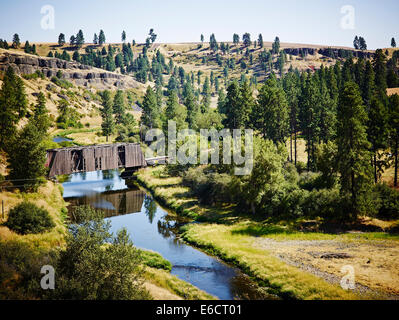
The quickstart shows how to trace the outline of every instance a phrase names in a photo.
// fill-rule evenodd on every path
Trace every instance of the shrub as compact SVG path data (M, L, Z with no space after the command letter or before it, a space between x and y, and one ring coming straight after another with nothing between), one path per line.
M291 190L287 190L285 194L281 199L278 208L281 215L288 218L299 217L304 215L304 205L309 195L309 191L299 188L295 188Z
M310 191L314 189L321 189L323 186L323 181L322 176L320 173L310 172L304 172L300 175L299 180L299 186L304 189Z
M19 234L35 234L42 233L53 228L55 225L46 209L37 207L35 204L28 202L23 202L10 210L6 226Z
M38 79L38 78L45 79L45 76L43 72L39 70L36 70L34 73L30 74L26 74L22 75L23 78L27 80Z
M377 217L385 219L399 219L399 192L385 184L378 184L375 186L375 190L378 195L379 202L378 205L378 210Z
M53 258L37 248L33 249L32 246L26 243L17 241L0 241L0 300L4 300L8 299L17 300L21 299L25 300L38 299L44 292L40 286L40 280L42 276L40 270L43 265L52 265Z
M141 300L151 298L148 292L144 289L143 284L141 258L139 250L134 247L126 230L122 229L115 236L110 231L111 223L102 219L101 213L87 206L78 208L74 211L76 222L69 225L65 251L61 251L57 263L57 285L55 290L49 290L48 299L58 299L67 300L71 299L84 300Z
M60 129L67 129L68 127L66 123L64 122L58 122L57 124L57 128Z
M233 201L232 192L232 178L230 175L223 173L222 174L211 172L212 171L207 172L201 167L197 167L188 169L183 176L183 184L189 187L192 191L194 195L198 197L201 203L208 204L221 203L225 203Z
M68 89L73 87L73 84L68 81L64 79L60 79L56 77L52 77L51 80L52 82L62 88L67 90Z
M303 172L307 171L307 167L306 163L299 161L297 161L296 167L299 174L302 174Z
M314 218L315 217L319 217L324 218L330 220L342 220L347 219L350 213L349 202L347 198L341 195L338 189L323 189L319 190L314 190L308 193L303 205L303 211L305 216Z

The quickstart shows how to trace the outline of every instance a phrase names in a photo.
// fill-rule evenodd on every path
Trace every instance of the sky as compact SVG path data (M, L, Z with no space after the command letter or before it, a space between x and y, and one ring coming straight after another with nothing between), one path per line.
M14 33L18 33L22 41L39 42L57 42L59 33L64 33L68 42L71 35L83 30L86 42L92 42L94 33L98 33L100 29L104 30L108 42L120 42L122 30L126 30L128 41L144 42L151 27L158 36L157 42L164 43L199 42L202 33L209 42L209 36L214 33L218 41L232 41L233 32L241 35L248 31L251 35L252 39L256 39L261 32L265 41L273 41L277 35L282 42L352 47L355 35L364 36L370 49L389 47L393 36L399 42L399 1L395 0L287 0L281 1L255 0L138 0L1 0L0 7L0 38L11 41ZM50 5L54 10L54 19L47 19L49 11L40 12L45 5ZM350 11L340 12L343 6L350 6Z

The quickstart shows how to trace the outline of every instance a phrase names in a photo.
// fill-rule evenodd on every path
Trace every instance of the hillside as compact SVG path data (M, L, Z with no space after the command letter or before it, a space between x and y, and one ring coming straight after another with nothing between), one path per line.
M220 48L217 52L211 51L209 43L197 43L153 44L147 49L144 44L108 44L103 46L91 44L85 44L79 48L67 44L63 46L53 43L35 43L37 55L24 54L24 48L4 50L0 48L0 70L4 70L9 65L13 66L20 75L32 74L37 70L42 71L49 80L61 69L63 78L81 88L76 93L78 102L85 114L92 114L93 108L90 107L87 90L94 94L97 90L110 89L130 89L140 96L148 85L153 86L158 79L165 87L169 84L172 73L176 78L191 77L195 90L201 90L206 78L211 79L211 107L216 107L218 87L226 86L226 79L240 79L243 75L253 83L262 83L273 71L278 77L292 68L301 71L313 71L318 69L322 66L330 66L350 55L355 57L359 56L370 58L373 54L370 50L365 52L344 47L329 47L316 45L285 43L280 44L281 54L273 54L271 50L273 46L273 42L263 42L263 48L230 43L220 43ZM60 92L54 92L54 87L45 78L42 82L28 81L33 93L38 88L36 84L41 83L42 90L46 89L48 95L52 97L50 104L50 111L56 116L56 106ZM70 61L46 57L50 54L52 56L60 56L64 53ZM92 116L83 121L99 123ZM83 63L99 64L102 68L97 68ZM109 68L112 72L104 70ZM96 107L97 102L93 101ZM155 66L159 63L160 67Z
M10 66L21 76L24 82L29 106L33 106L36 102L38 93L43 92L47 98L46 106L53 121L60 115L57 106L61 100L65 100L79 113L80 121L87 129L92 129L99 128L101 123L100 109L101 103L98 91L107 89L113 91L118 89L127 90L132 103L138 100L144 93L145 89L144 85L134 80L132 77L88 66L75 62L70 62L55 58L40 57L36 55L27 54L21 51L0 49L0 74ZM50 134L56 134L60 132L55 126L50 129ZM61 79L56 80L58 72L61 72ZM19 125L21 126L26 122L22 120ZM2 83L0 76L0 87Z
M230 71L229 76L239 78L241 73L245 73L248 77L256 76L261 83L271 70L278 73L278 68L276 65L278 61L278 54L273 54L270 60L271 68L265 73L262 67L263 52L269 52L272 48L273 42L264 42L262 47L246 46L241 43L237 45L229 42L220 43L221 48L216 52L211 51L209 43L205 43L193 42L195 43L153 44L148 50L148 57L150 62L153 59L158 49L167 59L172 59L175 65L179 67L182 66L187 73L193 72L195 73L202 72L201 79L203 82L206 76L210 77L211 71L217 76L223 77L224 70L225 66L229 64L229 60L234 59L234 62L229 66ZM291 43L281 43L280 48L287 56L283 70L284 74L291 67L300 71L318 69L321 65L328 66L335 64L337 60L342 60L350 54L355 57L360 56L369 58L373 55L372 51L362 51L347 47L331 47L318 45ZM71 56L73 52L78 51L80 55L87 53L88 50L101 50L103 46L91 44L86 44L79 48L68 45L60 46L55 43L51 44L37 43L37 53L43 56L47 56L49 52L62 54L65 49ZM131 47L133 54L133 61L143 52L144 44L138 44ZM123 51L123 44L108 44L103 47L111 46L116 49L115 55ZM245 62L247 69L241 66L241 62ZM116 72L120 72L120 68L116 68ZM223 46L227 48L227 50L223 50Z

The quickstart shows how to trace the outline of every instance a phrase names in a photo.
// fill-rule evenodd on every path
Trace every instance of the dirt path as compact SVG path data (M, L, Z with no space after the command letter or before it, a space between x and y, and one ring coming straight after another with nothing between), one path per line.
M355 275L356 291L360 293L369 294L378 298L399 299L399 243L395 241L382 240L364 241L317 240L296 240L278 241L267 238L256 238L253 242L253 246L267 250L283 261L322 278L331 283L339 283L344 275L341 271L341 268L348 265L354 267Z

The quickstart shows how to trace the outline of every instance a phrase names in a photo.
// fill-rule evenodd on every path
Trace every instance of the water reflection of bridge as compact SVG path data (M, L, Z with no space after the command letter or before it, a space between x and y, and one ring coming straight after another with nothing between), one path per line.
M70 203L70 206L74 207L75 206L88 205L96 209L104 212L106 217L109 217L134 213L141 212L145 195L145 192L139 189L133 189L135 190L117 191L112 191L101 193L94 193L85 197L73 198L66 199L66 201Z

